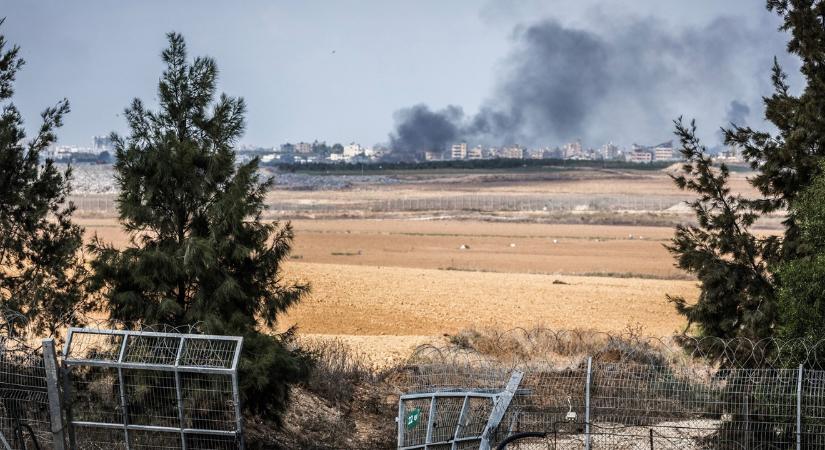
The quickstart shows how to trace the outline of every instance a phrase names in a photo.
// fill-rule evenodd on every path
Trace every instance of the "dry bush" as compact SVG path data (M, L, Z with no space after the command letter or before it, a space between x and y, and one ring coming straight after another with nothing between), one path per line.
M295 343L311 364L310 376L304 383L291 389L291 400L281 429L251 417L246 417L249 449L369 449L394 448L396 435L395 422L391 419L397 414L398 390L391 382L395 368L377 369L367 356L354 350L340 340L334 339L305 339Z
M535 327L531 329L515 329L502 332L494 329L467 329L448 337L449 343L458 349L470 351L508 365L514 365L524 363L548 363L561 367L575 367L590 355L597 361L614 362L622 361L665 365L669 356L663 349L662 341L643 338L642 327L629 327L622 333L607 333L590 330L567 330L557 331L542 327Z
M301 344L302 351L306 353L312 362L312 367L309 378L304 385L307 390L337 405L347 404L352 401L355 392L356 386L362 383L372 383L376 381L380 374L375 370L371 360L366 355L356 352L345 343L337 339L317 339L306 341Z

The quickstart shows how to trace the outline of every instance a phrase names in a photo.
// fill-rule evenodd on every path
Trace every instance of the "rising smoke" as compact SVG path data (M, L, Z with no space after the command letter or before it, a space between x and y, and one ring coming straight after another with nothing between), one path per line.
M769 89L769 72L774 54L783 58L785 37L769 24L751 25L743 19L720 18L701 28L670 29L652 19L615 20L597 32L566 27L555 21L544 21L514 32L514 48L504 61L509 68L477 113L466 115L458 105L435 110L422 104L402 109L395 114L396 128L390 135L390 144L397 159L413 159L426 150L441 150L458 141L491 145L521 144L533 146L555 145L580 138L588 145L598 145L610 141L622 143L664 141L671 136L673 119L679 116L694 117L710 131L706 136L716 140L714 130L728 122L744 122L751 109Z
M728 123L736 126L743 127L747 125L747 119L750 113L750 108L745 104L734 99L728 106L726 118Z

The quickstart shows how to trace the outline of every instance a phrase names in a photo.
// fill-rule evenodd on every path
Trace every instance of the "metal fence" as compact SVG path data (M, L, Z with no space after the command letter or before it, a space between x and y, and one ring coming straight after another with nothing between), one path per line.
M470 345L420 348L405 371L407 393L450 392L452 396L504 387L512 370L524 371L516 393L489 442L494 445L526 432L529 436L508 444L505 448L604 449L803 449L825 448L825 371L819 361L825 344L800 342L689 340L676 347L673 342L593 333L554 332L547 330L515 330ZM451 444L443 447L434 441L427 442L422 422L405 432L420 439L400 441L399 446L427 449L464 447ZM456 416L433 407L427 421L443 424L455 420ZM400 411L399 420L405 423L405 411ZM481 422L485 417L474 417L468 420Z
M52 449L52 437L45 363L42 348L32 348L23 342L3 336L0 340L0 449Z
M332 214L357 211L379 213L441 211L447 212L468 211L491 212L574 212L597 211L665 211L684 212L683 204L687 197L638 195L570 194L542 195L497 195L470 193L458 193L445 195L422 197L415 196L336 203L300 201L286 201L270 202L268 206L270 211L279 212L306 212Z
M425 450L429 448L477 448L483 450L489 450L491 437L498 427L516 393L524 373L514 370L506 386L499 390L488 389L410 393L401 395L399 400L398 441L400 450Z
M71 328L63 352L64 376L64 392L70 447L80 449L107 449L112 448L135 449L161 448L182 449L243 449L243 440L237 369L242 340L238 337Z
M267 201L269 214L295 214L306 213L334 215L355 212L388 213L438 211L448 212L467 211L494 212L534 212L641 211L661 212L666 211L677 213L685 212L684 203L689 197L680 196L580 194L522 195L496 195L469 193L455 193L457 194L424 197L418 196L411 196L388 199L371 199L335 202L306 199ZM98 195L75 196L70 199L76 206L79 214L86 215L113 216L117 214L115 195L97 194Z

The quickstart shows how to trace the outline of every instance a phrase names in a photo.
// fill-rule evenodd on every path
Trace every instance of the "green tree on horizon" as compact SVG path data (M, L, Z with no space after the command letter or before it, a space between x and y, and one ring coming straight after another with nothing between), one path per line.
M159 111L151 111L137 98L124 112L131 134L124 138L113 134L119 221L130 237L129 245L120 250L95 237L88 247L97 258L93 263L93 287L102 291L111 319L135 328L142 325L199 325L203 332L244 336L244 345L240 368L244 405L256 413L278 417L288 398L287 383L298 380L304 371L300 360L274 335L267 332L275 327L277 316L310 292L307 284L288 284L282 279L281 264L291 250L293 232L290 224L263 222L264 198L274 181L260 178L257 159L236 166L234 146L245 128L245 101L216 93L218 70L214 60L200 56L189 63L184 39L180 34L168 33L169 46L161 54L166 67L158 83Z
M45 335L56 336L66 325L82 323L82 315L92 307L85 297L86 270L82 253L83 229L70 220L75 207L66 200L71 188L71 167L62 172L48 159L41 163L42 152L57 140L56 129L62 126L64 116L70 111L68 100L64 99L40 113L42 121L33 139L27 140L22 116L11 100L14 93L14 84L18 71L25 65L18 46L8 47L5 36L0 35L0 174L0 298L2 319L10 334L41 336ZM0 19L1 26L6 19Z

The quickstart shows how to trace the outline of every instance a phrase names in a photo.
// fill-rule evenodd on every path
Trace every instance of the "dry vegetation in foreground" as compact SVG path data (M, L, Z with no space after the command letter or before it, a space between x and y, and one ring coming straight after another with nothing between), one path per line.
M378 368L373 364L368 355L356 351L338 339L303 339L299 344L300 350L313 362L309 378L306 382L291 388L291 404L283 420L283 427L276 428L253 417L246 417L246 433L249 449L296 449L319 450L358 449L382 449L395 447L396 431L394 418L396 414L400 389L397 379L400 366Z
M395 448L396 421L399 394L410 388L408 375L416 373L415 364L450 364L450 359L436 360L427 357L434 354L426 351L412 353L408 360L388 365L377 364L369 355L357 351L338 339L318 337L299 341L299 348L316 362L306 383L292 388L292 403L281 429L267 428L253 417L246 418L249 448L304 449L314 450ZM611 361L629 358L646 364L655 361L666 363L667 353L646 341L643 329L639 327L627 327L623 333L610 334L589 330L576 330L554 332L542 326L528 329L504 331L492 328L468 328L447 336L446 347L476 354L507 367L530 362L566 361L573 365L580 364L582 355L594 355L596 360Z

